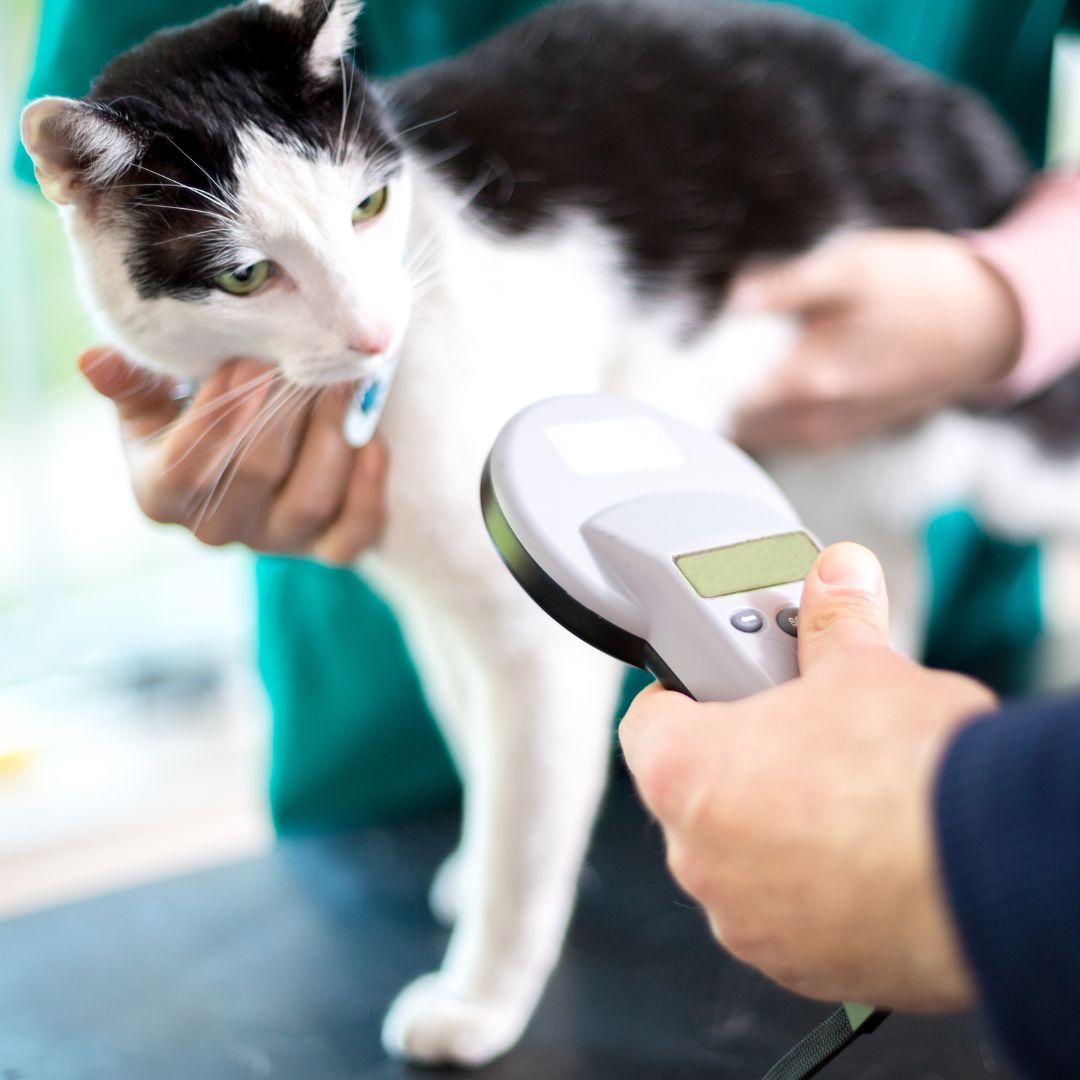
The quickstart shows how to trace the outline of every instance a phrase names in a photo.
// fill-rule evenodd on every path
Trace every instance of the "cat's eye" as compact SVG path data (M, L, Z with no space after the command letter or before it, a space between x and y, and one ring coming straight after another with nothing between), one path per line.
M214 278L214 282L217 287L230 294L241 296L253 293L262 287L270 276L273 264L268 260L262 260L256 263L220 273Z
M352 215L352 224L358 224L370 220L382 212L386 205L388 196L388 190L385 186L370 195L359 203L354 209Z

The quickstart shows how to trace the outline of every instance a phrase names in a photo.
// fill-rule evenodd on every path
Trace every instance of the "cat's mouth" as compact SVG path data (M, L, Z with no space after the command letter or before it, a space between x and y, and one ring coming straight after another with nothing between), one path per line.
M291 382L301 386L312 387L324 387L341 384L352 383L373 378L389 364L396 350L391 349L377 355L360 358L353 354L308 361L295 366L294 370L288 373Z

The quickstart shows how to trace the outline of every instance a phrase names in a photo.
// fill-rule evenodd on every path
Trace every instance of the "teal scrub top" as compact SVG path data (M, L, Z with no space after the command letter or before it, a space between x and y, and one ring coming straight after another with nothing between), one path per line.
M354 572L297 559L263 557L257 560L259 665L273 713L271 807L278 829L292 831L333 828L388 820L449 802L459 791L452 764L437 733L392 613ZM1011 123L1034 162L1042 162L1053 36L1066 15L1066 0L802 0L802 8L843 21L905 57L982 91ZM928 537L934 594L926 659L938 665L968 671L1005 691L1023 688L1040 627L1038 550L1006 544L984 535L970 515L960 509L933 522ZM44 0L40 38L28 94L82 95L105 60L162 26L187 22L221 6L214 0ZM357 56L373 75L387 75L453 53L538 5L537 0L369 0L359 25ZM29 161L20 150L15 168L25 179L33 179ZM628 681L627 693L642 682Z

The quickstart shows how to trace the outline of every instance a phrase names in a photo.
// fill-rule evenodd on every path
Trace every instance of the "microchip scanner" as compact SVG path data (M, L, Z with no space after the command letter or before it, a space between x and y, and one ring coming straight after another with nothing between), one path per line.
M797 676L796 635L802 582L819 549L778 487L756 463L729 442L638 403L606 394L549 398L523 410L504 427L490 453L481 489L486 524L504 561L536 602L576 635L613 656L653 672L664 684L704 701L734 700Z
M522 410L505 425L492 447L481 478L481 504L486 526L504 563L536 603L571 632L609 655L652 672L665 686L704 701L732 701L798 676L796 642L803 581L820 548L782 492L761 467L727 440L702 431L648 406L612 395L592 394L545 399ZM843 1004L771 1068L764 1080L808 1080L857 1036L874 1030L887 1013L867 1004Z

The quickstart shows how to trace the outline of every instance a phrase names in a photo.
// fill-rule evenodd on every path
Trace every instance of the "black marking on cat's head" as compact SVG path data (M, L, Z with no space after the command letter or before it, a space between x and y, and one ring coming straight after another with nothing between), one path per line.
M401 156L375 93L349 58L356 0L250 0L185 27L160 32L108 63L83 101L47 97L29 105L24 115L23 136L46 196L94 221L97 228L124 233L125 262L140 296L198 297L227 260L229 219L236 214L235 198L245 130L255 129L307 156L348 154L356 148L390 174Z

